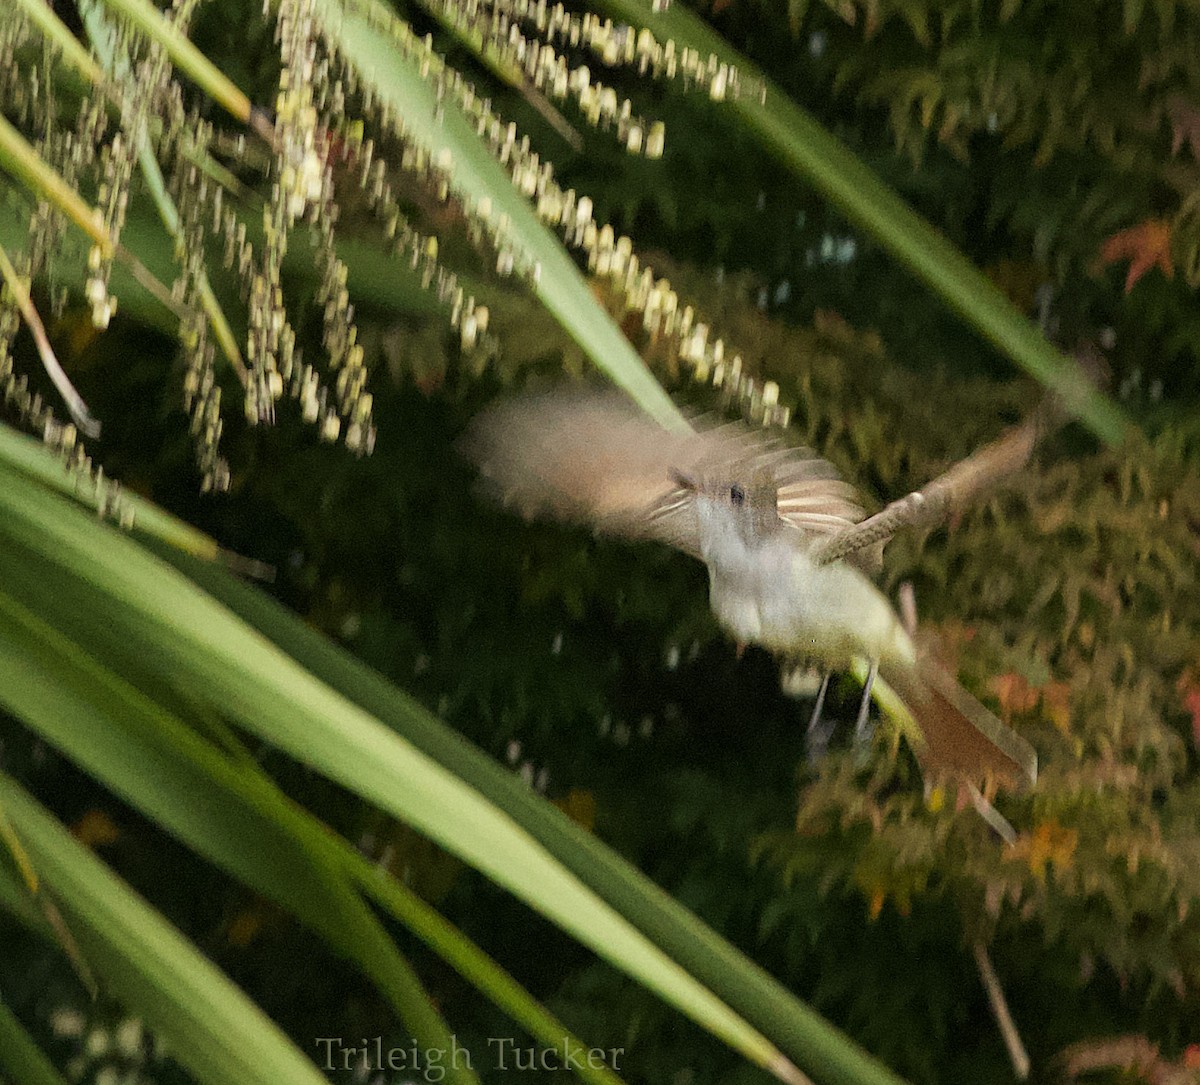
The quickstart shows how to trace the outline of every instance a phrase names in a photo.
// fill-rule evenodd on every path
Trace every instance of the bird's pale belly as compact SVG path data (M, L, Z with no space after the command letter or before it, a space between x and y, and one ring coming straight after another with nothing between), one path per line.
M759 562L741 569L734 563L710 569L710 600L714 614L722 628L739 643L757 643L776 653L818 660L834 667L844 667L857 658L909 663L913 657L913 647L890 603L859 570L844 564L817 567L804 555L793 552L767 577Z

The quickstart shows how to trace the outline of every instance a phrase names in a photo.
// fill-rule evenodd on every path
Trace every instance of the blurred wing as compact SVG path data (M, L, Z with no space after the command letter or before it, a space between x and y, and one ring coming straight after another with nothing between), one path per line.
M881 549L896 531L909 527L932 528L941 524L956 510L964 507L1024 468L1028 463L1038 442L1064 422L1067 417L1054 399L1048 399L1023 422L1005 431L1000 437L953 466L922 489L892 503L874 516L848 527L822 545L815 556L819 564L827 564L840 559L854 560L853 556L867 548Z
M621 393L581 389L562 389L505 400L484 412L470 426L459 449L478 466L486 493L527 517L542 517L595 526L596 531L632 539L655 539L699 557L696 521L692 502L674 480L673 472L689 469L707 450L700 435L675 434L664 430Z
M790 460L777 471L777 508L780 518L803 535L808 547L817 548L853 529L865 516L864 510L858 503L855 489L840 479L832 465L807 449L792 449ZM867 573L874 576L882 564L882 546L862 550L849 559Z
M593 525L598 532L633 539L652 539L701 558L693 488L679 483L679 478L745 480L767 470L777 486L779 515L808 541L842 531L863 517L849 486L839 480L833 467L807 449L789 448L767 434L736 424L714 426L689 435L663 430L620 392L570 388L517 397L489 408L472 423L460 447L478 467L486 490L495 498L528 517L538 516Z

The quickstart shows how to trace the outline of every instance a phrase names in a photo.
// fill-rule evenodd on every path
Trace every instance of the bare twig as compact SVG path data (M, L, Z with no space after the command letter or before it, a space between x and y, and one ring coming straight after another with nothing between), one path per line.
M4 250L0 247L0 272L33 338L44 368L61 396L74 423L81 433L90 438L99 437L101 425L91 414L86 404L74 387L56 357L40 317L33 303L28 290Z
M1013 1020L1001 985L985 945L981 942L976 942L973 947L974 958L994 1017L1008 1052L1015 1076L1022 1081L1028 1078L1031 1066L1030 1060Z

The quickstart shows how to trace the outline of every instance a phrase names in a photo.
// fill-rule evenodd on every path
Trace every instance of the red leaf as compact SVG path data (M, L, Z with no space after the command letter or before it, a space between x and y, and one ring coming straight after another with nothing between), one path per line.
M1007 723L1013 715L1030 711L1038 702L1038 693L1021 674L1014 672L994 676L989 683L989 688L999 703L1001 714Z
M1188 668L1179 678L1176 685L1177 692L1181 695L1184 707L1191 717L1193 739L1196 746L1200 749L1200 675L1195 668Z
M1171 224L1164 219L1148 219L1138 224L1113 234L1103 242L1100 252L1100 261L1103 266L1127 258L1131 261L1125 285L1125 292L1129 293L1138 280L1152 268L1158 266L1168 279L1173 278L1174 269L1170 254Z
M1200 748L1200 688L1195 688L1185 691L1183 702L1185 708L1191 716L1193 737L1195 744Z

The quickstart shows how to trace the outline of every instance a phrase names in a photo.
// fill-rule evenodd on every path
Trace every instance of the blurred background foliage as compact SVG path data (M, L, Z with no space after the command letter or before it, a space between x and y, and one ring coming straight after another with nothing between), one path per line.
M951 791L924 795L911 757L881 733L869 759L842 741L820 761L805 755L807 703L781 694L775 664L754 649L739 661L708 615L704 571L676 555L520 521L477 503L452 443L468 419L505 387L585 367L578 350L545 312L508 283L486 283L495 342L470 354L418 292L409 308L359 295L356 316L372 382L378 446L364 459L318 441L285 409L275 427L229 427L230 492L200 496L173 339L131 314L94 336L82 308L68 303L52 331L72 378L105 430L93 450L108 473L278 572L272 592L543 792L910 1081L1010 1081L1013 1073L971 953L986 943L1039 1081L1112 1062L1108 1077L1183 1078L1200 1050L1200 590L1200 306L1200 15L1191 3L871 0L713 0L700 14L847 143L1065 347L1100 345L1135 432L1117 449L1068 430L1024 478L930 537L900 537L888 549L886 588L912 582L923 624L938 633L965 681L1038 746L1042 778L1031 792L997 800L1020 836L1005 847ZM657 267L794 407L793 430L861 485L872 508L919 485L1034 404L1039 394L881 250L788 174L716 103L628 83L627 92L668 126L663 160L633 159L587 128L574 148L519 94L497 82L490 89L605 219L652 251ZM313 936L191 855L13 724L4 724L4 763L296 1035L375 1035L394 1027L380 998ZM768 1080L481 877L277 753L259 754L288 793L379 853L593 1045L626 1048L625 1078L683 1085ZM93 1041L106 1008L89 1004L70 968L5 922L4 995L79 1079L149 1057L148 1078L169 1082L177 1072L136 1045ZM273 98L278 61L268 28L234 0L199 7L193 38L257 102ZM463 1042L508 1033L492 1008L418 944L404 946ZM404 205L466 253L466 231L453 212L414 188ZM719 398L649 350L648 357L677 397L711 408ZM290 279L301 337L321 335L301 274ZM837 688L831 711L852 716L855 690Z

